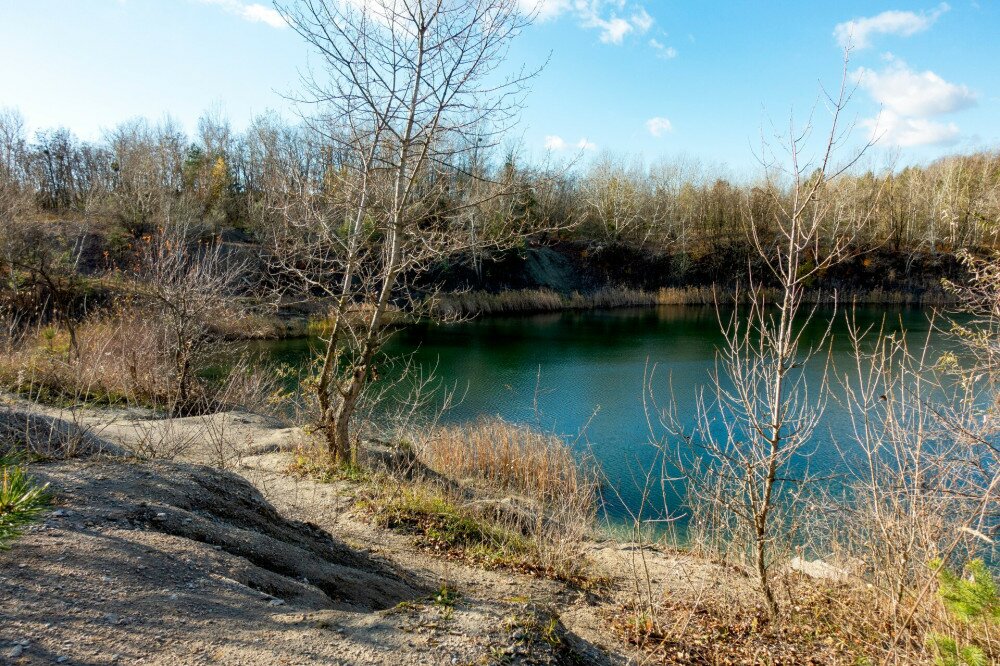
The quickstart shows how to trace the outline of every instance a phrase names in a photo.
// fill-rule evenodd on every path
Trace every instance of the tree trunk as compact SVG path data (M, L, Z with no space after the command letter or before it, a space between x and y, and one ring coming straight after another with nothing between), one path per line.
M761 586L761 590L764 597L768 615L772 620L777 617L779 610L769 579L766 562L766 544L765 535L758 532L755 547L755 563Z

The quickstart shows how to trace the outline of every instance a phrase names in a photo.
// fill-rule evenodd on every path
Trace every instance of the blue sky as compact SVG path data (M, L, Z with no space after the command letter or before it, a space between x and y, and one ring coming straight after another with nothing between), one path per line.
M985 0L938 5L933 2L672 2L664 0L541 0L539 20L514 44L513 57L532 66L552 59L534 84L517 137L532 156L566 158L608 151L643 155L646 159L684 155L746 171L755 165L751 147L759 143L761 127L787 124L790 113L803 120L816 101L820 82L835 87L841 74L841 46L852 38L851 74L861 81L849 113L861 139L877 125L881 150L909 163L1000 144L1000 3ZM294 90L297 69L306 62L306 48L262 0L0 0L0 106L18 107L33 129L63 124L87 140L129 117L171 115L190 131L204 110L220 110L240 129L252 115L271 109L291 115L280 92Z

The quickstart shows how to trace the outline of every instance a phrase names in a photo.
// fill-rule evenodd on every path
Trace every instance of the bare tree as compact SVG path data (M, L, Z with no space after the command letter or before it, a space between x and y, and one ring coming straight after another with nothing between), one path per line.
M637 160L628 164L610 155L605 155L592 166L582 184L583 195L587 204L588 212L608 240L616 242L629 241L641 246L659 229L664 217L661 207L661 199L654 196L652 181L641 162Z
M174 387L170 411L192 410L199 396L194 392L195 372L202 366L218 338L214 333L215 325L221 318L236 316L239 308L239 290L248 288L249 274L245 260L224 252L224 246L216 240L191 242L180 230L174 229L148 239L142 247L138 265L134 273L138 291L151 303L160 320L164 334L163 348L172 361Z
M356 458L349 427L362 391L373 376L375 355L384 341L387 314L402 299L413 305L412 282L430 263L473 245L499 247L518 234L504 222L487 233L480 227L471 235L466 212L499 193L497 187L484 187L469 197L453 197L453 186L461 179L484 181L482 170L469 171L470 156L493 146L518 113L531 72L520 71L502 78L496 70L504 63L510 43L528 22L517 0L374 0L367 2L304 0L278 6L286 20L320 58L321 67L303 75L301 102L311 108L307 122L312 133L325 143L321 173L310 179L300 179L301 171L285 181L286 196L271 197L270 208L277 218L272 234L275 262L307 295L325 297L333 302L317 390L330 456L338 462Z
M27 207L26 186L27 147L25 137L25 122L20 113L14 109L0 108L0 219L11 219Z
M696 422L686 425L674 409L669 410L665 422L685 443L679 462L695 504L724 508L722 515L733 520L734 534L757 578L768 613L773 617L780 611L771 575L778 543L789 538L791 513L807 482L800 455L816 427L825 403L826 385L809 388L804 369L829 341L829 328L810 347L803 346L803 334L815 311L803 311L803 298L808 281L849 254L853 241L872 216L872 210L838 206L834 193L838 180L855 164L870 144L863 146L844 162L835 165L835 154L848 140L851 127L843 128L840 118L850 98L846 58L839 93L825 96L831 124L817 160L805 160L802 152L810 137L811 123L801 131L792 126L783 140L788 166L764 158L770 178L785 178L791 183L788 196L775 196L770 206L751 208L747 228L749 239L777 287L773 305L766 302L763 284L752 275L746 313L738 305L729 320L721 320L723 340L709 393L699 395ZM753 219L754 210L768 210L769 220ZM762 187L761 193L774 195L785 190L780 187Z
M886 626L892 639L884 644L885 663L900 663L898 648L924 650L924 638L943 626L932 599L942 567L958 567L975 557L995 558L1000 522L1000 452L996 441L1000 426L996 413L1000 341L1000 261L995 258L976 258L966 255L967 281L948 285L959 299L959 317L934 319L923 343L911 346L906 337L886 334L884 328L862 328L854 318L849 318L852 366L837 370L853 429L841 448L847 472L842 491L821 494L817 501L829 517L817 526L826 533L815 538L844 562L863 562L864 582L875 592L873 608L863 610ZM976 632L971 625L964 629L994 660L1000 647L990 631ZM942 353L941 336L950 341Z
M69 336L69 355L78 355L80 349L77 334L77 318L86 312L86 298L81 298L84 282L80 267L89 231L87 223L65 222L56 223L24 217L11 217L6 219L0 218L0 264L9 274L9 284L14 285L16 291L34 293L26 302L33 303L36 310L30 316L40 320L56 321L65 328Z

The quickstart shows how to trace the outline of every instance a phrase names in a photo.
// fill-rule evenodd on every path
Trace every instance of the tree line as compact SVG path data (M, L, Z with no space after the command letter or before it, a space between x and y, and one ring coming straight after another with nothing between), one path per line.
M330 133L304 123L291 123L273 114L256 117L244 131L235 131L227 120L214 114L200 118L195 136L188 136L176 121L129 120L108 131L97 141L82 141L66 128L42 129L29 138L24 118L14 109L0 110L0 211L7 219L48 217L100 223L111 252L125 240L171 226L183 226L207 236L235 227L262 238L274 229L276 208L292 205L344 207L344 182L352 157ZM481 195L485 182L506 195L466 215L468 231L488 236L493 228L516 222L526 233L603 244L625 244L655 251L697 256L729 245L746 243L748 226L769 218L769 206L789 196L790 189L769 178L741 182L726 176L724 168L707 166L691 158L661 159L648 164L637 158L606 153L577 168L528 162L518 151L496 145L483 146L482 137L473 132L461 138L471 145L451 147L463 157L458 163L422 175L421 188L442 190L439 205L445 208ZM864 249L880 248L899 253L948 253L994 249L1000 241L1000 151L988 150L898 169L856 170L837 185L838 206L870 210L871 219L856 242Z

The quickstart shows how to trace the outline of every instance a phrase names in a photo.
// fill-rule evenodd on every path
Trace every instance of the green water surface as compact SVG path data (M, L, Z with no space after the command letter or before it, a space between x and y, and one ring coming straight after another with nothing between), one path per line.
M563 435L581 451L596 456L616 493L607 493L609 514L620 518L640 504L643 471L653 463L655 448L649 443L666 435L661 427L650 428L643 402L644 377L655 366L654 393L665 404L672 394L682 419L693 420L696 390L708 385L722 338L715 308L696 306L665 306L656 308L569 312L525 316L484 318L456 324L421 323L397 331L385 351L391 356L414 353L413 360L427 371L433 371L439 385L455 388L461 400L442 416L444 421L459 423L490 416L531 424ZM810 472L842 473L846 463L837 446L850 448L850 417L836 398L838 390L834 380L833 393L808 448ZM817 312L802 337L803 348L817 343L832 320L829 367L824 354L804 369L811 387L818 388L828 367L843 373L853 365L845 311L824 310ZM859 326L885 326L885 331L902 333L915 343L922 344L931 325L929 312L917 309L868 308L854 311ZM300 366L307 363L315 341L303 339L267 343L266 354L273 360ZM683 516L682 497L669 487L664 497L657 492L654 503Z

